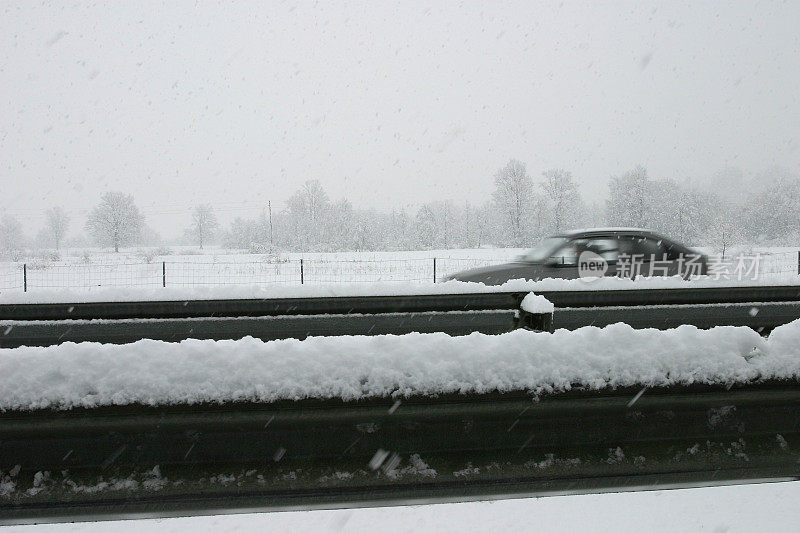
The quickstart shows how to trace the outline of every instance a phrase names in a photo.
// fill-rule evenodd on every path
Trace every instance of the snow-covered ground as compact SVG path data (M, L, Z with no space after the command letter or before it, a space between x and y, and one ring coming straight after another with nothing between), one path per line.
M704 331L688 325L665 331L651 329L637 330L621 322L602 328L588 326L574 331L558 330L553 334L519 330L500 335L472 334L454 338L443 333L346 337L314 337L301 341L293 339L266 342L251 338L224 341L186 340L178 343L144 340L129 344L68 343L47 347L24 347L0 350L0 409L68 408L139 403L148 405L226 401L268 401L309 398L359 398L521 390L539 394L579 387L592 388L707 383L734 383L765 379L797 379L800 375L800 320L776 328L766 339L747 327L717 327Z
M762 531L794 531L800 521L800 482L771 483L655 491L578 495L413 506L225 515L141 520L12 526L2 529L3 533L122 533L165 532L224 533L229 532L252 533L265 531L288 532L395 533L497 531L581 532L586 533L611 531L637 533L646 532L706 531L716 533L732 533Z
M714 288L745 286L800 286L800 275L787 276L740 280L736 279L717 279L711 276L702 276L684 280L680 276L664 277L639 277L635 280L616 277L567 279L550 278L538 281L512 280L500 285L487 285L471 282L450 281L435 283L397 281L393 282L329 283L295 285L277 284L252 284L204 285L177 287L105 286L90 288L50 288L27 292L16 290L0 290L0 304L113 302L134 301L179 301L225 299L310 298L323 297L469 294L500 292L534 293L548 291L637 290L641 289Z
M175 254L159 255L159 250L125 251L117 254L94 250L78 255L68 251L57 260L44 256L21 261L0 263L0 291L22 291L26 276L28 292L51 288L95 289L99 287L178 287L244 285L300 285L302 276L303 284L401 282L431 283L446 274L466 269L509 261L521 253L522 249L472 249L386 252L284 253L275 255L238 253L220 249L207 249L201 254L181 255ZM24 275L23 264L28 266Z
M275 255L239 253L210 247L201 254L196 250L184 250L154 249L128 250L117 254L101 250L66 250L58 258L43 254L15 262L0 262L0 293L21 292L26 283L29 293L50 289L95 290L99 288L168 288L246 285L275 286L299 286L301 282L314 285L323 284L394 282L431 283L442 276L470 268L506 262L518 256L524 250L511 248L439 250L392 252L285 253ZM745 247L731 252L751 256L759 254L758 278L763 281L796 280L798 269L798 249Z

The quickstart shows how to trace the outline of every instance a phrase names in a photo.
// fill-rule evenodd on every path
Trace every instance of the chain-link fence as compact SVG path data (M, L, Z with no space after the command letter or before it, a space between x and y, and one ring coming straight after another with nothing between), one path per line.
M752 254L759 258L758 272L760 276L764 276L768 277L776 275L800 275L800 252L790 251L784 252L763 252L756 254Z
M468 269L507 262L503 259L440 258L326 260L321 258L309 259L274 259L255 261L183 261L99 263L72 263L32 264L8 262L0 264L0 290L35 291L45 289L87 289L99 287L181 287L237 285L308 284L396 282L432 283L449 274ZM749 261L757 260L757 276L747 279L782 279L800 274L800 251L764 252L747 256ZM725 259L732 262L734 269L737 257Z
M503 260L456 258L420 258L414 259L329 260L321 259L306 259L251 261L170 261L147 263L53 264L35 266L23 263L0 263L0 290L14 290L33 291L40 289L86 289L100 287L180 287L236 285L307 284L393 282L434 282L446 275L466 269L502 263Z
M755 252L730 255L725 257L713 256L709 257L709 275L714 279L734 279L744 281L748 280L777 281L796 278L800 273L800 251L768 252Z

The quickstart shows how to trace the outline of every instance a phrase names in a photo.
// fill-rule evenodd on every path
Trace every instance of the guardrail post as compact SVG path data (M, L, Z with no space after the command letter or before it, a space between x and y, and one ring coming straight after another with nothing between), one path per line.
M302 257L300 260L300 283L303 284L304 282L304 265Z
M519 317L516 322L518 327L534 331L553 332L553 313L531 313L524 310L520 310Z
M165 261L162 261L162 287L166 287L166 280L165 265Z
M27 292L27 265L23 263L23 286L24 292Z
M436 269L437 271L436 264L436 259L434 256L433 261L433 282L436 283L437 276L436 275Z

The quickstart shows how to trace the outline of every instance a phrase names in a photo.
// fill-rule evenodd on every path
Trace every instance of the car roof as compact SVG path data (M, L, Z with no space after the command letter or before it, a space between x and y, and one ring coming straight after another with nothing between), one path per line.
M562 234L564 236L569 236L586 233L654 233L650 230L645 228L629 227L595 227L593 228L581 228L567 231Z
M586 228L573 230L563 233L558 236L572 238L587 236L610 235L624 235L652 237L661 240L672 242L671 240L651 230L643 228L623 227L600 227L596 228Z

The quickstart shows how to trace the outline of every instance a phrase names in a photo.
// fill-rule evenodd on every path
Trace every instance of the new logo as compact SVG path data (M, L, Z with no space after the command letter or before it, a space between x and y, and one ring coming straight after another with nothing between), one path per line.
M608 264L604 258L594 252L586 250L579 255L578 262L578 274L580 278L599 278L604 276L608 269Z

